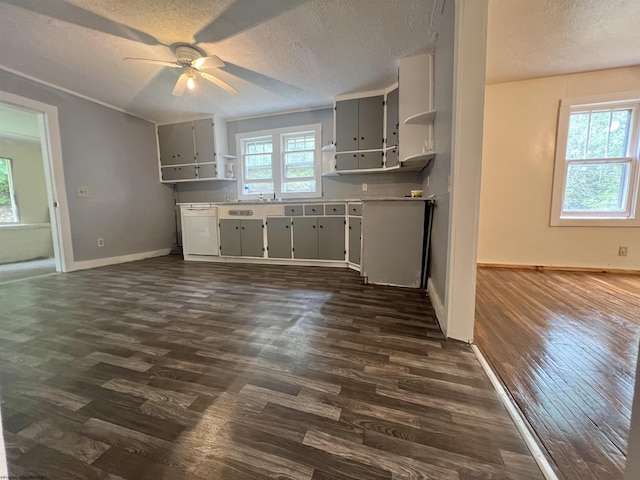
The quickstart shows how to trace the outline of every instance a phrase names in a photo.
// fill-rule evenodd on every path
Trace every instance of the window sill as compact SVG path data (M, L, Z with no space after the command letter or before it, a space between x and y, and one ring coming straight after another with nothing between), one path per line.
M40 223L38 224L0 224L0 230L26 230L35 229L50 228L50 223Z
M585 218L557 218L551 219L550 224L551 227L616 227L616 228L623 227L640 227L640 218L593 218L589 219Z

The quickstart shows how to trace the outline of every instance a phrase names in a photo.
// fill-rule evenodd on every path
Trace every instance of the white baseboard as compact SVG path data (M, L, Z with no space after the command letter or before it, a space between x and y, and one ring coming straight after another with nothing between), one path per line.
M445 322L446 318L444 305L437 292L430 277L427 282L427 290L433 307L435 312L436 318L445 337L447 337L447 326Z
M99 259L75 262L69 265L68 272L94 268L130 262L155 257L167 255L171 252L171 248L144 252L120 256L103 258Z
M544 476L546 480L559 480L549 462L543 452L536 438L529 428L528 423L510 397L486 360L484 356L476 345L471 344L471 347L492 384L499 398L508 412L526 444Z

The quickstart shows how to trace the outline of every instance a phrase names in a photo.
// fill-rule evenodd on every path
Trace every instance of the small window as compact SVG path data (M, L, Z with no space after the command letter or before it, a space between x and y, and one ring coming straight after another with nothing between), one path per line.
M606 102L584 103L579 100L564 100L561 106L559 120L551 225L626 225L633 226L638 210L638 120L640 109L640 103L637 99L614 100Z
M242 199L254 199L262 196L270 198L274 195L279 198L320 197L321 156L319 147L321 143L321 124L239 134L236 137L236 147L241 159L238 197Z
M11 159L4 158L0 158L0 224L5 223L19 223L18 211L15 199L12 172L12 164Z

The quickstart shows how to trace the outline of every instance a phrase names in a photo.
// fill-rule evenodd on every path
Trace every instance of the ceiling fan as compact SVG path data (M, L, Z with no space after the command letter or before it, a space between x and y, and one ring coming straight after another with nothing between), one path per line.
M122 60L161 65L173 68L179 68L183 70L174 87L171 95L178 96L183 95L187 89L193 89L195 85L195 81L198 76L213 83L233 95L239 95L239 91L227 83L212 74L205 71L211 69L224 67L224 63L217 55L205 56L198 49L188 45L180 45L175 48L176 62L170 62L161 60L138 58L127 57Z

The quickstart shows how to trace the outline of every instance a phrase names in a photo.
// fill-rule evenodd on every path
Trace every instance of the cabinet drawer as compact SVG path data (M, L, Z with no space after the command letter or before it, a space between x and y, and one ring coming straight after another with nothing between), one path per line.
M285 208L285 216L302 216L303 214L303 206L301 205L286 205Z
M349 215L354 216L362 216L362 204L358 203L359 204L351 203L348 205L348 209Z
M326 204L325 207L325 215L345 215L345 205L343 204Z
M196 178L196 166L183 166L179 167L162 167L162 181L170 181L192 179Z
M310 216L319 215L323 215L324 213L324 209L322 204L315 204L313 205L305 205L304 207L304 211L305 215Z

